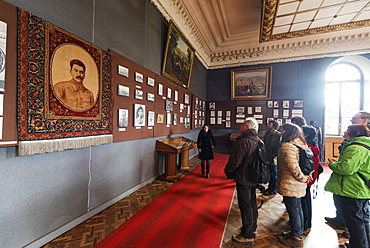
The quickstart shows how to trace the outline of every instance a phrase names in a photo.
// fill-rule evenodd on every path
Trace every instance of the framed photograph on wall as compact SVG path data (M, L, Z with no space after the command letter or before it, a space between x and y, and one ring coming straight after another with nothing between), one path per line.
M163 85L162 84L158 84L158 95L162 96L163 94Z
M128 109L118 109L118 127L127 127L128 125Z
M173 111L173 102L169 100L166 100L165 103L165 110L168 111Z
M136 89L135 90L135 99L143 100L143 91Z
M194 59L194 50L188 42L172 22L170 22L166 43L164 59L162 69L162 74L169 79L177 83L186 88L189 88L192 70Z
M129 97L129 90L130 88L128 86L118 85L118 95L121 96Z
M164 123L164 115L162 114L158 114L157 117L157 123Z
M293 107L296 108L303 108L304 106L304 101L302 100L294 100L293 103Z
M154 87L155 81L153 78L148 77L147 80L147 85Z
M135 81L141 83L143 83L144 78L143 74L136 72L135 73Z
M123 77L128 77L129 75L129 69L121 65L118 65L118 75L125 76Z
M155 112L153 111L148 111L148 126L154 126L154 124Z
M177 114L175 113L174 112L173 117L172 124L175 125L177 125Z
M134 126L136 127L145 126L145 121L146 106L142 104L134 104Z
M174 92L174 101L178 101L178 92L176 89Z
M265 68L254 69L232 70L231 81L232 79L231 88L232 99L248 99L253 98L266 99L270 99L271 79L271 72L272 70L270 66Z
M155 99L155 95L151 93L147 93L147 100L150 101L154 101Z
M167 125L171 125L171 113L167 113L166 116L166 123Z
M188 94L184 94L184 104L189 104L190 100L189 102L189 98L190 98Z

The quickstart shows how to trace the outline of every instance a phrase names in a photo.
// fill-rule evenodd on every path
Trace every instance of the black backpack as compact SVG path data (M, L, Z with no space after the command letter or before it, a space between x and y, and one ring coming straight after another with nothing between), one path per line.
M257 147L255 152L249 157L247 159L247 165L248 175L251 181L255 183L265 183L269 182L270 178L270 166L267 159L267 155L266 150L255 141L253 139L249 139L251 140L255 143ZM252 157L254 161L250 161L250 157Z
M300 157L299 160L299 165L303 174L306 175L307 175L311 174L314 170L314 163L312 159L313 155L314 155L310 147L309 149L305 150L298 146L296 146L299 150Z

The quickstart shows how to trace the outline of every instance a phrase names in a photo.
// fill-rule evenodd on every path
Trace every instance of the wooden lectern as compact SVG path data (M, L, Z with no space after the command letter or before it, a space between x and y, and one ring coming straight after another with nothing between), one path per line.
M158 178L169 181L178 181L177 168L177 154L180 154L181 158L180 157L181 165L181 170L189 170L189 150L197 147L196 142L191 140L184 137L173 137L175 138L162 139L156 141L156 151L160 152L165 154L165 173Z

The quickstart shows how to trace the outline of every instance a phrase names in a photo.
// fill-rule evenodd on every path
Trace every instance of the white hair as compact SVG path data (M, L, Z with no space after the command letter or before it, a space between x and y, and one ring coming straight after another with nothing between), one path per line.
M259 125L256 119L252 117L249 117L245 119L244 123L247 127L248 126L249 129L254 129L258 132Z

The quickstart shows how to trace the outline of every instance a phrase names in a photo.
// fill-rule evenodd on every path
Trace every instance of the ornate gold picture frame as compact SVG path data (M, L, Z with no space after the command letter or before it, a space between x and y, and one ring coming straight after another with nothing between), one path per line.
M192 68L194 60L194 50L173 23L170 23L168 31L163 65L162 68L162 74L167 78L181 85L186 88L190 88L190 80L192 72Z
M236 70L232 70L231 75L231 99L248 99L252 98L265 99L270 99L271 81L271 71L272 71L271 67L267 67L263 68L250 69Z

